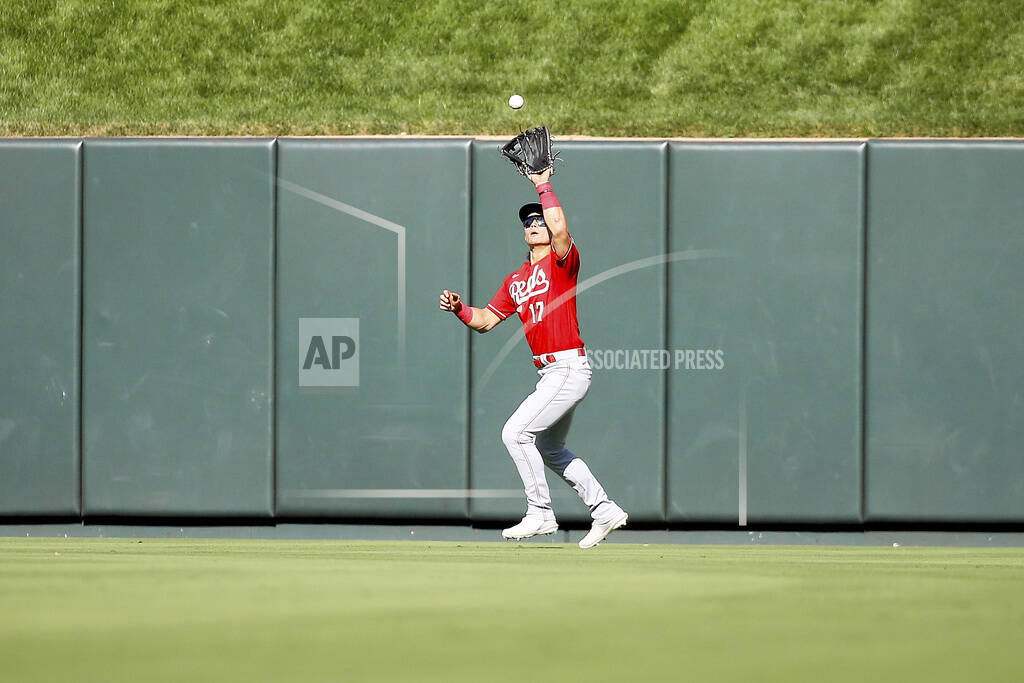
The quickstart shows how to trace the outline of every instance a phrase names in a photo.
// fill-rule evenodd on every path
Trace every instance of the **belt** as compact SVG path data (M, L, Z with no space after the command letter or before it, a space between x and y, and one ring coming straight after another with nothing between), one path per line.
M540 368L557 361L587 355L584 348L566 350L553 353L533 356L533 360L536 367Z

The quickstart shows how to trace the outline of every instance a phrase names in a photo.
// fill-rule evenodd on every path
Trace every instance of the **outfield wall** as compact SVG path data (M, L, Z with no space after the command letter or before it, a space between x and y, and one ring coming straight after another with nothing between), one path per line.
M477 336L435 307L439 290L450 287L481 307L526 253L515 211L536 194L497 154L498 142L463 139L6 140L0 146L0 516L380 519L509 520L523 511L517 475L499 440L500 426L537 379L517 322ZM582 255L579 301L582 335L593 354L594 384L575 419L568 446L584 457L634 521L686 525L1024 522L1024 142L904 141L789 142L572 141L557 145L566 161L553 179ZM573 492L549 475L561 519L582 522L588 514Z

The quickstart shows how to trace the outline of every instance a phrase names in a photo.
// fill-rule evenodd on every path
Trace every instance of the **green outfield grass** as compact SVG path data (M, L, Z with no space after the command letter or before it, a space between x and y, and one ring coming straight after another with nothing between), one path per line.
M547 123L556 134L655 136L1024 136L1024 4L1017 0L757 0L662 0L557 2L527 0L481 3L468 0L237 0L201 4L188 0L7 0L0 4L0 135L247 134L509 134L520 124ZM527 107L518 118L503 103L513 91L526 95Z
M590 553L566 544L506 544L94 539L0 539L0 681L158 681L511 680L1008 681L1024 671L1024 549L637 546L605 544Z

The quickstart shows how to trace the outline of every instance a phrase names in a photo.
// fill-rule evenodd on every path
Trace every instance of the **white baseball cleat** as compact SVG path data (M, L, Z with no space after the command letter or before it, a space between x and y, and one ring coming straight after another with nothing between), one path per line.
M544 535L553 534L558 528L557 522L553 519L547 520L537 516L528 515L524 517L522 521L516 525L502 531L503 538L510 540L519 540L529 538L538 535Z
M580 548L585 549L593 547L597 545L607 537L612 531L625 525L628 518L628 514L620 509L619 513L612 517L609 521L602 523L595 521L590 531L579 543Z

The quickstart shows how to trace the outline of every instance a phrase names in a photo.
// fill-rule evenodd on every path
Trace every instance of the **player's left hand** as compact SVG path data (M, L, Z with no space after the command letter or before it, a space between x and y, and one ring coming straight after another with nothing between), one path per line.
M548 181L554 169L550 168L539 174L532 174L527 176L530 181L536 186L544 183Z

